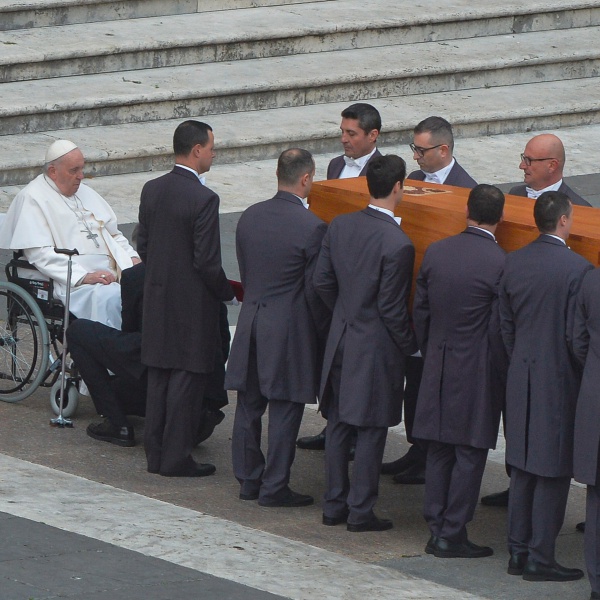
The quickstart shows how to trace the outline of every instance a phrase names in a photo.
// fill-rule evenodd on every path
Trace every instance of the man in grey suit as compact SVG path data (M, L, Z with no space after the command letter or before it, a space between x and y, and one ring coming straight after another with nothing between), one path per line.
M413 132L413 141L410 145L414 158L421 168L410 173L406 179L471 188L478 184L453 157L454 141L452 127L448 121L438 116L431 116L417 124ZM414 419L423 367L423 359L419 356L406 358L406 381L404 399L404 417L407 440L411 445L405 455L382 466L382 473L394 475L393 482L403 484L425 484L426 444L416 439L413 430Z
M506 359L499 326L498 289L504 266L505 254L495 241L495 230L503 215L504 195L497 187L481 184L471 190L467 205L467 228L462 233L431 244L425 254L418 277L413 310L413 317L418 344L425 361L417 404L413 433L416 438L427 440L427 473L423 514L432 533L425 552L444 558L461 557L470 558L489 556L494 553L491 548L474 544L468 540L466 525L473 517L489 449L496 446L501 407L503 400Z
M327 171L327 179L341 179L365 176L370 159L381 155L376 146L377 141L382 125L380 113L372 105L365 103L356 103L341 111L342 120L340 125L341 135L341 140L344 150L344 155L336 157L330 161ZM300 449L321 450L325 449L325 439L326 427L321 432L315 435L298 438L297 445Z
M519 167L524 173L524 184L511 188L510 194L537 199L544 191L558 191L568 196L573 205L591 206L591 204L576 193L563 180L563 174L565 162L565 151L562 141L556 136L552 134L542 134L533 137L527 144L524 151L521 155L521 160Z
M406 179L408 179L467 188L473 188L477 183L456 160L453 155L454 147L454 141L452 127L448 121L438 116L431 116L418 123L413 132L413 141L410 145L414 159L421 169L411 172Z
M323 524L334 525L345 522L349 531L382 531L392 527L392 522L375 516L373 508L378 496L379 476L388 427L398 424L401 418L405 357L417 351L416 340L409 324L408 305L414 260L414 247L395 219L393 212L401 200L406 167L402 159L393 155L375 157L370 161L366 174L371 202L365 210L339 216L333 220L324 239L314 276L315 287L333 314L325 352L321 385L322 410L327 418L326 473L326 491L324 499ZM351 482L348 473L348 463L353 433L357 429L354 470Z
M173 144L176 164L171 172L146 183L142 191L139 212L138 250L146 266L144 288L141 360L148 368L148 388L144 442L149 472L169 476L207 477L216 471L213 464L197 464L191 455L202 407L202 399L211 374L215 370L221 346L219 319L221 302L233 299L234 293L224 273L221 262L219 220L219 197L203 183L199 176L210 169L214 155L214 137L211 126L189 119L175 129Z
M289 487L290 472L295 453L295 444L305 404L317 402L320 344L324 339L330 315L313 288L312 275L326 227L325 223L310 211L304 200L310 191L315 171L313 157L304 149L290 149L280 155L277 168L278 191L274 198L248 208L239 219L236 234L236 246L244 299L229 357L225 388L239 391L232 437L232 453L234 473L241 486L239 498L245 500L257 499L261 506L305 506L313 503L313 497L294 492ZM268 405L269 411L268 451L266 461L261 448L261 419Z
M564 193L552 191L543 193L534 204L534 218L541 235L528 245L508 255L500 288L500 310L502 335L510 361L507 383L506 406L506 460L511 468L508 520L509 574L522 576L528 581L566 581L582 578L583 571L560 566L555 559L556 539L563 523L573 465L573 437L575 409L580 382L580 371L570 351L576 297L585 272L593 266L566 246L573 219L573 205Z
M585 556L588 575L592 590L590 599L600 599L600 463L599 459L600 441L600 404L598 400L598 390L600 386L600 268L586 273L578 297L574 322L573 349L575 356L584 368L582 380L576 408L574 442L574 479L587 485L585 535Z

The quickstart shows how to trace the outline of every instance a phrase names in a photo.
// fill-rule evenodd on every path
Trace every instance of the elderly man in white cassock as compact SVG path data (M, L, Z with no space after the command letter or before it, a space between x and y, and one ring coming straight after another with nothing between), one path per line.
M75 316L98 321L119 329L121 324L120 272L141 260L118 228L116 215L104 199L83 183L84 156L75 144L66 140L57 140L47 150L43 172L26 186L13 200L0 231L0 247L16 250L23 250L25 258L43 274L54 281L55 296L64 302L66 295L67 271L67 256L53 252L55 247L77 249L80 255L73 256L70 309Z

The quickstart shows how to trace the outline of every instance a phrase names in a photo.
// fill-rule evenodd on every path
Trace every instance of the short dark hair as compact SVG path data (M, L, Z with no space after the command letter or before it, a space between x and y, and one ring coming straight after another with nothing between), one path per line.
M563 215L569 216L572 211L572 203L566 194L556 191L548 191L541 194L537 199L534 206L534 219L538 230L542 233L555 233L560 219Z
M206 123L193 120L187 120L179 125L174 132L173 143L174 154L177 156L188 156L192 150L194 146L199 145L204 146L208 143L209 137L208 132L212 131L212 127Z
M315 163L311 153L306 150L298 148L292 148L282 152L279 157L277 165L277 175L278 183L291 186L296 184L305 173L313 173L315 169Z
M367 103L356 103L343 110L341 114L342 118L353 119L358 120L359 127L366 133L368 133L374 129L381 132L382 123L380 114L375 107Z
M505 202L505 198L503 192L498 188L492 185L484 184L479 184L470 191L467 204L468 210L468 218L473 221L479 224L492 225L496 225L501 219Z
M390 195L394 186L398 181L403 185L406 174L406 165L404 160L396 155L391 154L383 156L377 156L369 161L366 174L368 188L370 194L374 199L385 198Z
M443 118L438 116L431 116L418 123L414 130L414 134L426 133L430 133L434 144L442 143L447 145L452 153L455 144L454 143L453 133L451 124Z

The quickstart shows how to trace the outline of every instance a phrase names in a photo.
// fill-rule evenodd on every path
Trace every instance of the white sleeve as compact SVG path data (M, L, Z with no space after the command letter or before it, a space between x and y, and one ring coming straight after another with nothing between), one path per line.
M47 247L29 248L23 250L24 255L28 262L35 266L41 273L54 280L66 286L67 282L68 261L68 257L62 254L55 253L54 247L46 246ZM81 266L73 262L72 267L71 285L75 286L87 275L87 271Z

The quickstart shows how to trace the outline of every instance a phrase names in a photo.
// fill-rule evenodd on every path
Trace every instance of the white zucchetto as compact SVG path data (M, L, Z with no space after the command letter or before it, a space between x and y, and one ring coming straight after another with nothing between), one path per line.
M65 155L73 150L78 148L78 146L72 142L67 140L57 140L51 144L46 153L45 158L45 162L46 164L55 160Z

